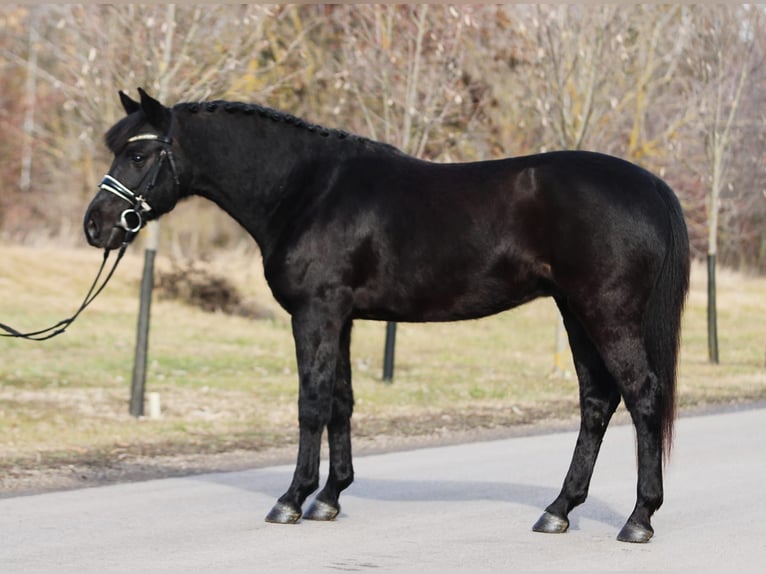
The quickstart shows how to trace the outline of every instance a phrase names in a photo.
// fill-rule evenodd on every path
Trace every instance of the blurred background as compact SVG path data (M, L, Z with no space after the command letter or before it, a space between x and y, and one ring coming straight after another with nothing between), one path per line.
M319 123L392 143L412 154L437 161L481 160L564 148L597 150L630 159L663 176L679 194L688 218L695 258L717 250L719 264L749 272L766 273L766 79L763 6L414 6L279 6L69 5L0 6L0 237L5 243L82 245L81 216L110 160L102 140L104 131L123 114L116 92L142 86L166 104L207 99L226 99L261 103ZM162 224L161 250L176 256L198 257L222 248L255 249L251 239L217 208L200 200L189 200Z

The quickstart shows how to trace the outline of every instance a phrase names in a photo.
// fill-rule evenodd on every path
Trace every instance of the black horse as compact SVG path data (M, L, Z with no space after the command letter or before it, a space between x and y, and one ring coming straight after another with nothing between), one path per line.
M572 461L560 493L533 527L538 532L565 532L570 510L584 501L606 426L622 398L636 428L638 469L637 504L617 539L646 543L654 533L649 519L663 502L662 465L670 447L675 409L675 384L681 314L688 286L690 248L680 202L660 178L626 161L595 153L566 151L476 163L438 164L413 158L389 145L311 124L293 116L256 105L229 102L183 103L167 108L140 89L140 103L120 93L127 116L115 124L104 137L115 158L84 218L85 233L91 246L114 248L131 239L146 221L168 213L184 196L199 195L217 203L252 235L262 251L265 275L275 298L291 315L299 375L299 449L293 481L265 519L270 522L293 523L300 519L331 520L338 516L340 493L353 482L350 427L353 404L349 350L353 319L415 322L463 320L497 313L543 296L553 297L564 319L580 384L581 425ZM329 444L330 468L327 483L304 514L301 506L319 484L320 442L326 427Z

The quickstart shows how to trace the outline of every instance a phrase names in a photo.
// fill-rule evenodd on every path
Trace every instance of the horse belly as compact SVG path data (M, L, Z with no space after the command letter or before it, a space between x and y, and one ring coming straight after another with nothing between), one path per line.
M499 273L493 265L490 269L458 269L454 268L438 270L431 268L425 273L422 268L409 274L397 273L383 281L363 286L354 291L355 313L359 318L405 322L440 322L479 318L501 312L548 294L547 285L541 278L523 271L515 273Z

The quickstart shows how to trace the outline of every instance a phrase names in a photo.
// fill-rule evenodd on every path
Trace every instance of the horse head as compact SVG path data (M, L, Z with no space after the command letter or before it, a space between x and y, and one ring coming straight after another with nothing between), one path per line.
M114 157L111 167L100 183L98 192L87 209L84 220L84 229L87 240L92 246L113 249L131 241L146 223L172 210L178 200L181 187L184 160L174 139L174 112L139 88L140 102L135 101L121 91L119 94L126 115L106 132L105 140Z

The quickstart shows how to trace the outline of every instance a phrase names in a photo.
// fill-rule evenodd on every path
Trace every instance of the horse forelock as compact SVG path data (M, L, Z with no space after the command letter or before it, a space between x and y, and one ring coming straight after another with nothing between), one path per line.
M126 144L128 139L135 134L139 127L146 121L143 112L135 112L123 118L113 125L106 133L104 137L105 143L111 152L115 154L119 152Z

